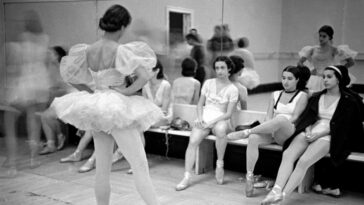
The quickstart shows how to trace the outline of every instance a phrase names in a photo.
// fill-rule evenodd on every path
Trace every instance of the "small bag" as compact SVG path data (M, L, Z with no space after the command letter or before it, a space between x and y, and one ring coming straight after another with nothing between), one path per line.
M260 122L258 121L254 121L253 123L245 125L240 125L236 126L235 131L241 131L246 129L250 129L259 125L260 125Z
M176 130L191 130L190 124L186 121L180 118L181 117L177 117L173 119L170 125L170 127Z

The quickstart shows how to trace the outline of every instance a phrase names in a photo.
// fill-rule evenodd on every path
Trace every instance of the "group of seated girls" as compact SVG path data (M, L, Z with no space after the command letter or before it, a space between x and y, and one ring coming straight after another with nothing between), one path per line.
M195 161L197 148L203 139L211 132L216 136L216 142L217 158L215 176L218 184L223 184L224 178L224 157L227 141L245 138L249 138L246 156L247 169L245 193L247 197L253 196L254 188L254 168L259 156L258 146L274 143L282 145L284 149L283 156L274 187L260 204L278 204L301 183L308 168L329 153L334 166L338 166L343 163L350 153L354 144L359 141L355 136L364 136L362 121L363 101L359 96L346 87L350 81L346 66L329 66L325 68L322 76L323 80L324 90L312 94L305 88L310 75L309 68L302 66L287 66L282 73L282 81L283 91L273 91L268 108L266 120L254 128L233 132L230 122L230 118L240 99L238 86L234 83L235 65L231 58L222 56L216 58L213 65L216 73L216 78L206 80L201 89L201 95L197 105L197 118L193 127L186 152L185 161L185 171L184 178L176 187L177 192L185 189L191 184L192 171Z

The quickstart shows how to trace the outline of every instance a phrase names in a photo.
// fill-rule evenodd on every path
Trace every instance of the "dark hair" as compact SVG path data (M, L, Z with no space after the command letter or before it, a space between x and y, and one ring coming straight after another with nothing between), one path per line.
M349 85L351 80L349 74L347 67L343 65L335 65L335 67L337 67L340 71L342 75L341 85L346 87L347 86Z
M329 37L331 41L333 39L334 31L332 27L328 25L325 25L323 26L319 29L319 33L322 32L326 33Z
M157 61L156 66L151 70L156 71L158 68L159 70L159 71L156 77L158 79L163 79L165 78L163 70L163 66L159 59L157 59Z
M196 69L197 65L197 62L192 58L191 58L188 57L183 60L181 65L182 69L182 70L181 74L186 77L191 77L195 76Z
M298 70L299 68L300 74L300 80L299 84L300 83L299 87L303 87L306 88L306 86L310 77L311 77L311 72L309 68L307 66L301 65L302 66L297 66Z
M24 18L25 23L24 26L25 31L32 32L30 33L38 34L43 33L43 29L39 15L34 10L30 10L26 12Z
M288 66L283 69L282 73L284 72L288 72L292 73L295 78L299 80L298 81L296 87L297 90L301 90L301 91L306 89L306 85L309 77L307 77L307 72L306 68L309 69L306 67L304 67Z
M199 42L199 41L198 37L194 34L192 33L190 33L185 36L186 40L191 40L189 39L196 41L194 42Z
M107 32L115 32L119 30L123 27L127 27L131 22L131 16L127 9L120 5L113 5L107 10L103 16L99 21L99 28Z
M233 55L228 57L231 59L235 66L235 68L233 72L230 74L235 74L242 70L243 70L244 66L244 60L239 56Z
M57 56L57 61L60 62L62 58L63 57L67 55L67 53L65 49L63 47L59 46L55 46L51 48L56 52Z
M229 75L229 76L233 74L235 69L235 66L233 62L229 57L225 56L219 56L214 60L213 64L213 68L215 71L215 66L216 62L220 62L221 61L226 63L228 69Z
M344 87L346 86L344 82L345 80L343 77L342 72L341 74L335 69L329 66L330 67L327 67L323 70L329 70L333 71L336 78L338 79L339 83L339 87ZM340 71L341 73L341 71L337 66L333 66L339 69Z
M240 38L239 37L237 44L239 48L243 48L248 46L249 45L249 41L248 38L244 37Z

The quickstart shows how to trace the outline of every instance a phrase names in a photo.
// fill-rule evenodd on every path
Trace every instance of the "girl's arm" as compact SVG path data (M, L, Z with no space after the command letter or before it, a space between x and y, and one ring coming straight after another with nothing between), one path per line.
M275 103L274 100L274 95L272 92L271 98L269 102L269 103L266 116L264 121L267 121L273 118L274 104Z
M169 83L168 84L163 91L163 94L162 107L161 106L163 113L167 115L168 113L169 106L171 101L171 87Z
M242 87L238 87L239 93L239 100L240 106L242 110L247 110L247 101L248 95L247 90Z
M345 59L345 63L346 62L344 66L348 68L353 66L355 63L354 59L352 57L348 57L350 58Z
M234 109L236 106L237 102L229 102L228 104L226 113L218 117L207 124L206 123L205 128L212 128L217 122L230 119L232 115L232 113Z
M192 102L192 104L197 104L199 100L200 91L201 85L200 83L195 83L195 84L194 88L195 86Z
M298 66L303 66L305 61L308 59L305 57L301 57L297 63Z
M146 69L140 67L134 70L137 77L136 81L128 87L126 88L114 87L113 85L111 88L119 92L124 95L128 96L133 95L138 91L143 88L143 87L147 82L149 80L150 76L146 70Z
M205 103L206 97L207 96L201 95L196 108L197 110L197 118L196 127L203 129L204 127L205 122L203 122L203 117L202 119L203 111L203 107Z
M85 84L74 84L70 83L70 85L71 85L77 89L77 90L82 91L86 91L90 93L93 93L94 92L90 87Z
M301 96L298 101L295 108L291 119L290 118L290 122L294 124L294 123L298 118L304 110L306 108L308 100L308 95L304 92L302 92Z

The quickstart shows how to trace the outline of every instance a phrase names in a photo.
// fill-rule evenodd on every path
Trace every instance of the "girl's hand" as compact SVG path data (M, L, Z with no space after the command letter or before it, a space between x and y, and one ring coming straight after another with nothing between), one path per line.
M309 133L307 134L306 132L306 139L308 142L312 142L318 139L320 136L318 133Z
M205 129L212 129L214 125L214 124L209 123L205 123L204 128Z
M196 120L195 123L195 127L199 128L200 129L205 129L205 127L206 123L202 120Z

